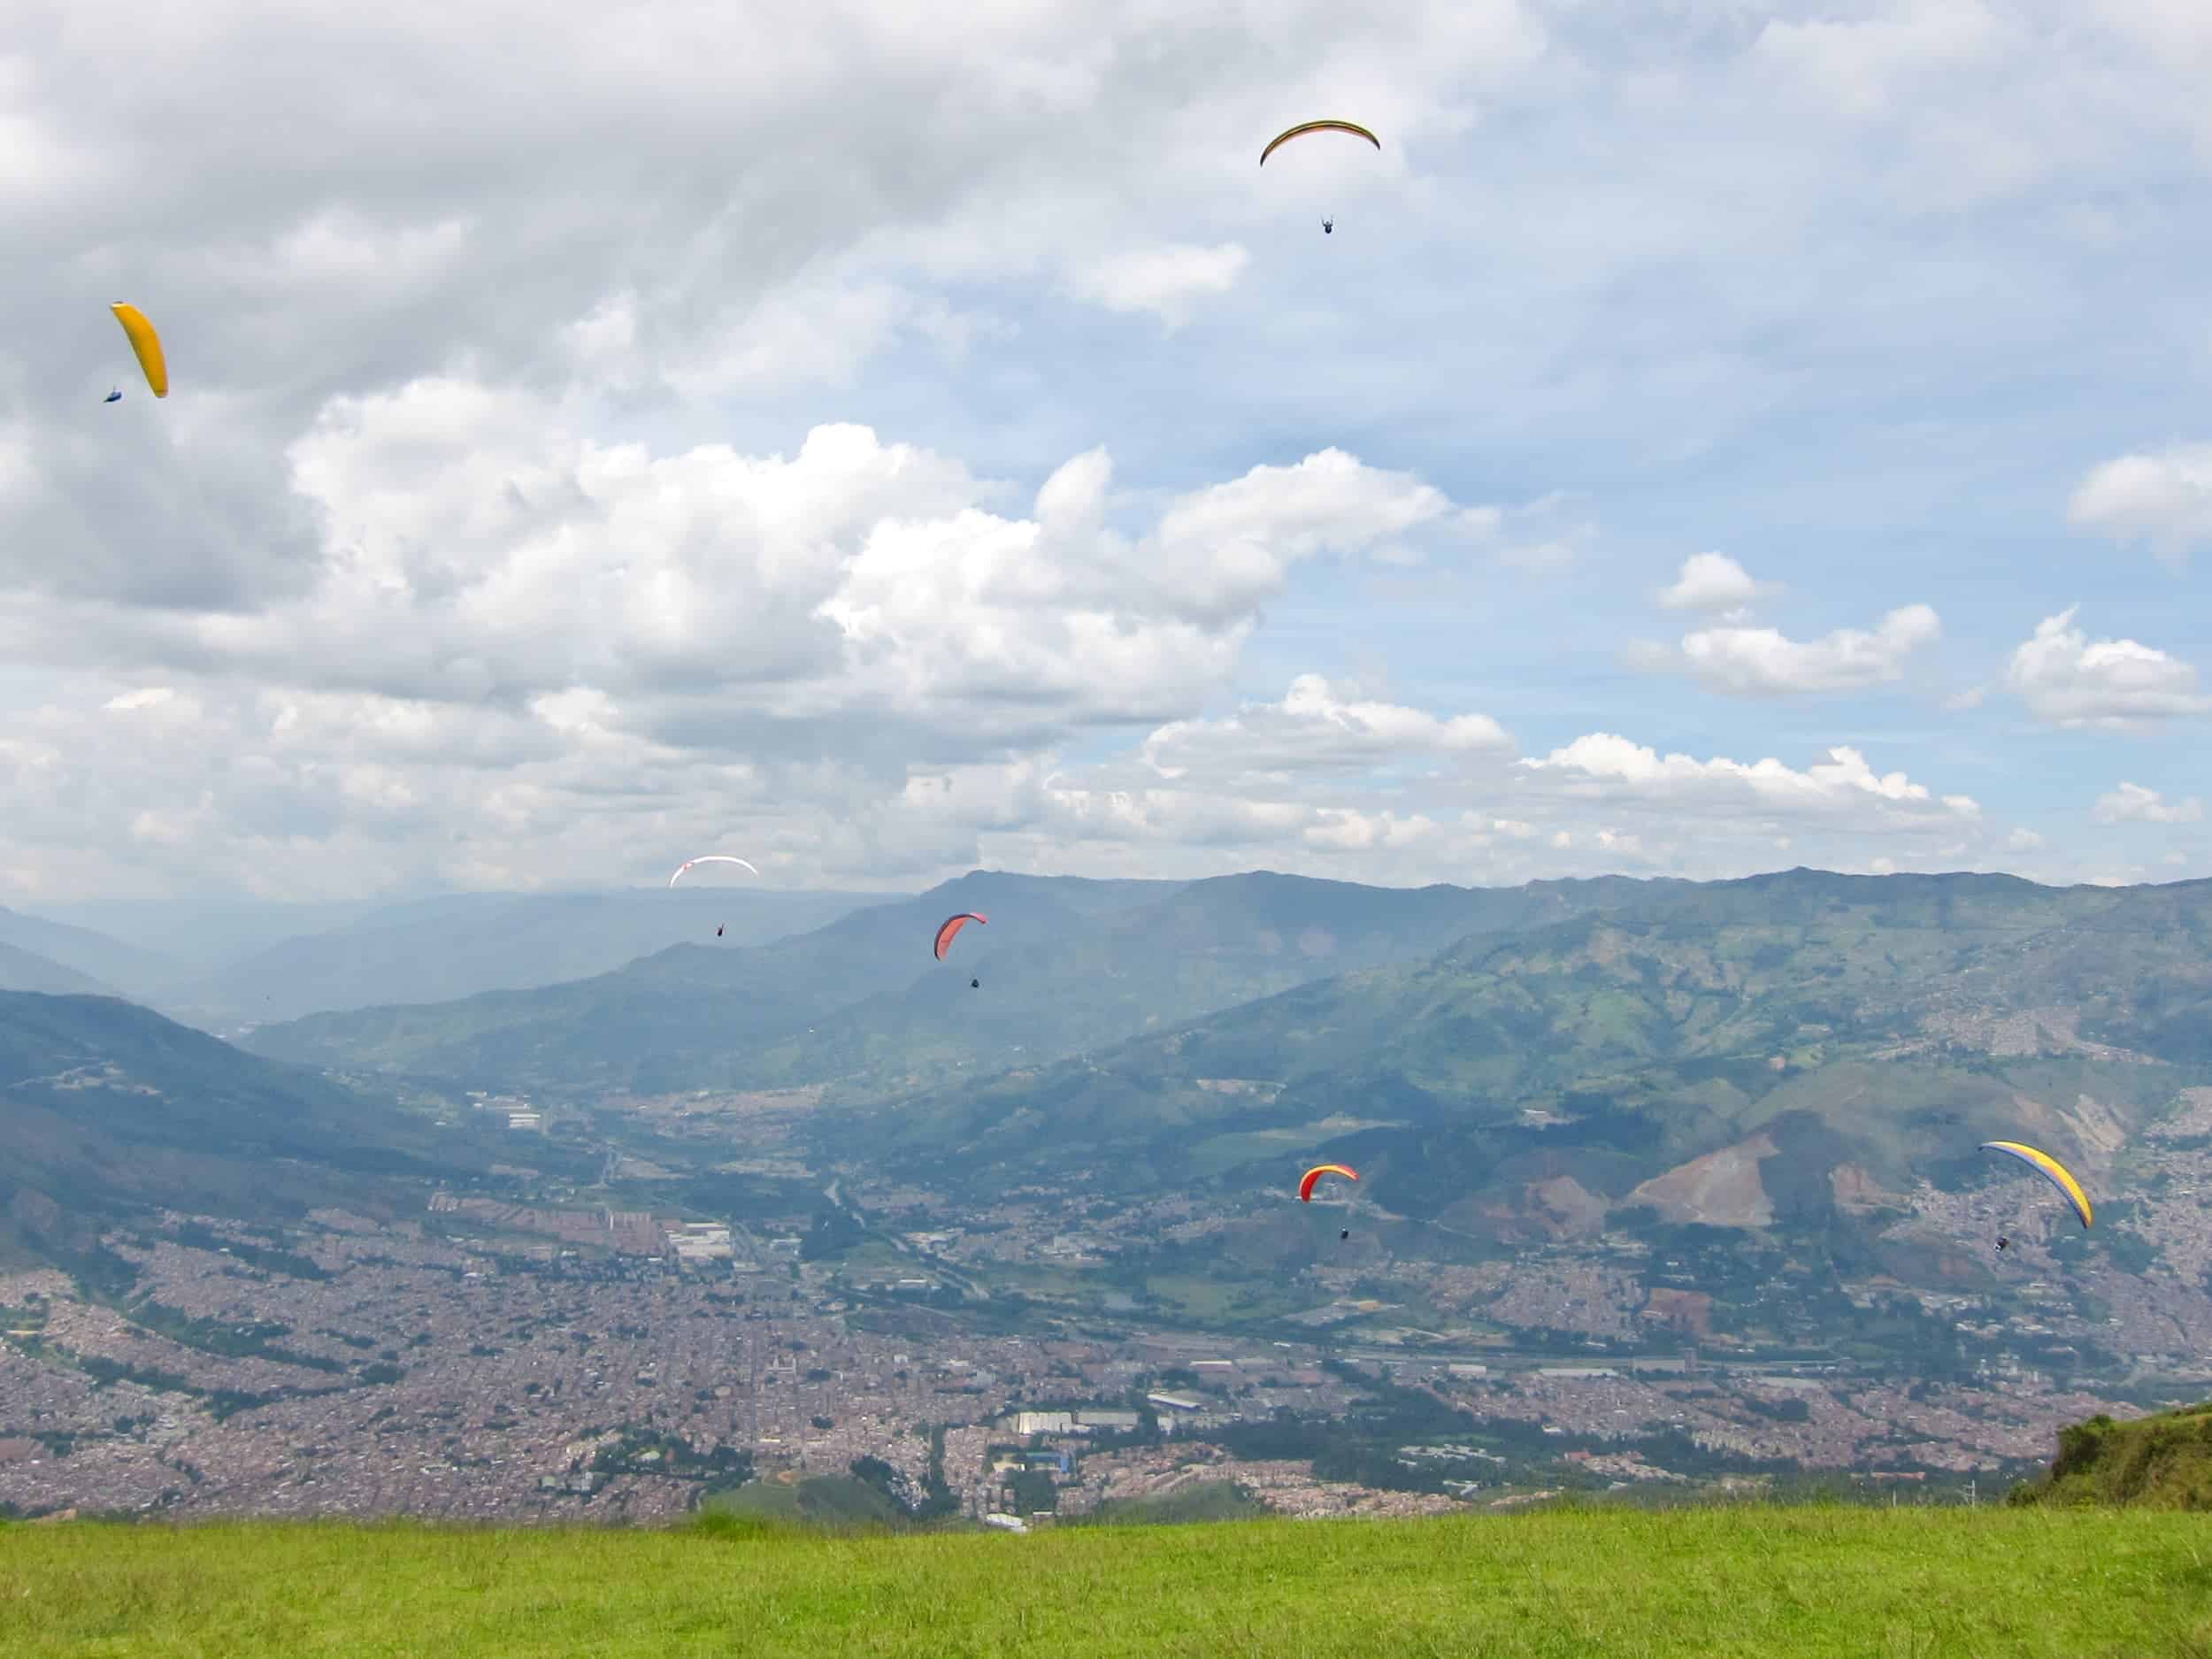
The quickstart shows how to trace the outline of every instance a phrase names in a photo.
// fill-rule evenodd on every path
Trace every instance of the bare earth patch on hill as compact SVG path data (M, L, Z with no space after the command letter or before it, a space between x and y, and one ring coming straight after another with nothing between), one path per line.
M1779 1150L1764 1133L1678 1166L1635 1187L1628 1196L1629 1203L1650 1203L1672 1220L1737 1227L1767 1226L1775 1216L1761 1178L1760 1163Z

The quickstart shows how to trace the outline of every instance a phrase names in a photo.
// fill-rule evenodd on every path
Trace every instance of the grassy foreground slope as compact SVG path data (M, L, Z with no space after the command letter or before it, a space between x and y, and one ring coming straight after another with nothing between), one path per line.
M400 1525L16 1526L0 1530L0 1650L15 1655L227 1655L227 1659L526 1656L874 1655L1156 1659L1440 1655L1833 1659L1845 1655L1998 1655L2039 1659L2144 1659L2212 1652L2212 1524L2179 1514L1746 1507L1663 1513L1576 1511L1434 1521L1074 1529L1025 1537L944 1535L864 1539L578 1530L452 1531Z

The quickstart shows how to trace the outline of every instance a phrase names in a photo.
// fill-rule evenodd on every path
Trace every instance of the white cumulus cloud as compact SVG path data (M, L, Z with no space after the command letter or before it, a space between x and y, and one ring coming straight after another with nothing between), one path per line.
M1664 756L1617 734L1600 733L1584 736L1541 758L1523 758L1517 765L1586 801L1625 798L1694 806L1700 803L1750 805L1779 817L1821 817L1869 807L1878 808L1878 821L1920 823L1977 818L1981 809L1971 798L1959 794L1935 797L1929 787L1898 772L1876 774L1859 750L1844 745L1831 748L1826 761L1798 772L1772 757L1747 764L1721 757L1703 761L1678 752Z
M2092 641L2074 624L2078 605L2039 623L2033 637L2013 650L2005 683L2039 718L2061 726L2121 726L2212 712L2212 697L2199 692L2197 669L2161 650L2130 639Z
M1874 630L1839 629L1816 641L1794 641L1773 628L1739 626L1700 630L1683 637L1679 663L1709 688L1739 696L1775 696L1861 689L1901 680L1911 654L1939 640L1942 632L1937 612L1924 603L1892 610Z
M1676 581L1658 594L1659 603L1667 609L1721 612L1740 612L1776 585L1756 581L1737 560L1716 552L1702 552L1685 558Z
M2101 826L2130 823L2171 825L2202 822L2205 811L2200 799L2193 795L2169 804L2159 792L2123 780L2116 789L2100 797L2093 809L2093 819Z
M1398 758L1425 755L1510 752L1513 740L1496 721L1483 714L1462 714L1443 719L1427 711L1384 703L1347 699L1320 675L1300 675L1279 703L1246 703L1227 718L1175 722L1155 731L1142 745L1145 760L1165 777L1179 777L1198 765L1217 773L1262 773L1318 770L1371 769Z
M2093 469L2076 489L2069 504L2069 518L2076 526L2094 530L2117 541L2147 542L2159 557L2178 565L2193 549L2212 542L2212 443L2178 444L2156 452L2129 454L2107 462Z

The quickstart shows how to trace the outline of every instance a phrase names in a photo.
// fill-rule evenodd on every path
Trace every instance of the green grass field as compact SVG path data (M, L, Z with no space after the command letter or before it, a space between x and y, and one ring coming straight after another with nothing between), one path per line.
M1394 1523L1265 1522L1165 1528L1087 1528L1014 1536L821 1537L730 1517L712 1531L474 1530L253 1523L187 1526L16 1525L0 1529L0 1654L258 1659L522 1656L879 1655L1131 1659L1459 1655L1729 1659L1742 1655L2112 1659L2212 1655L2212 1520L2188 1514L2025 1509L1937 1510L1741 1507L1658 1514L1590 1510Z

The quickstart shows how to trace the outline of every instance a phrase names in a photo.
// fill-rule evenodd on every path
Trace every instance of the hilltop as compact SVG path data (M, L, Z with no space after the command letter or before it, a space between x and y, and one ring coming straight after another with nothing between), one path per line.
M2154 1509L2212 1510L2212 1403L2206 1402L2123 1422L2102 1415L2062 1431L2058 1455L2042 1480L2016 1488L2008 1500L2015 1504L2070 1507L2116 1505Z

